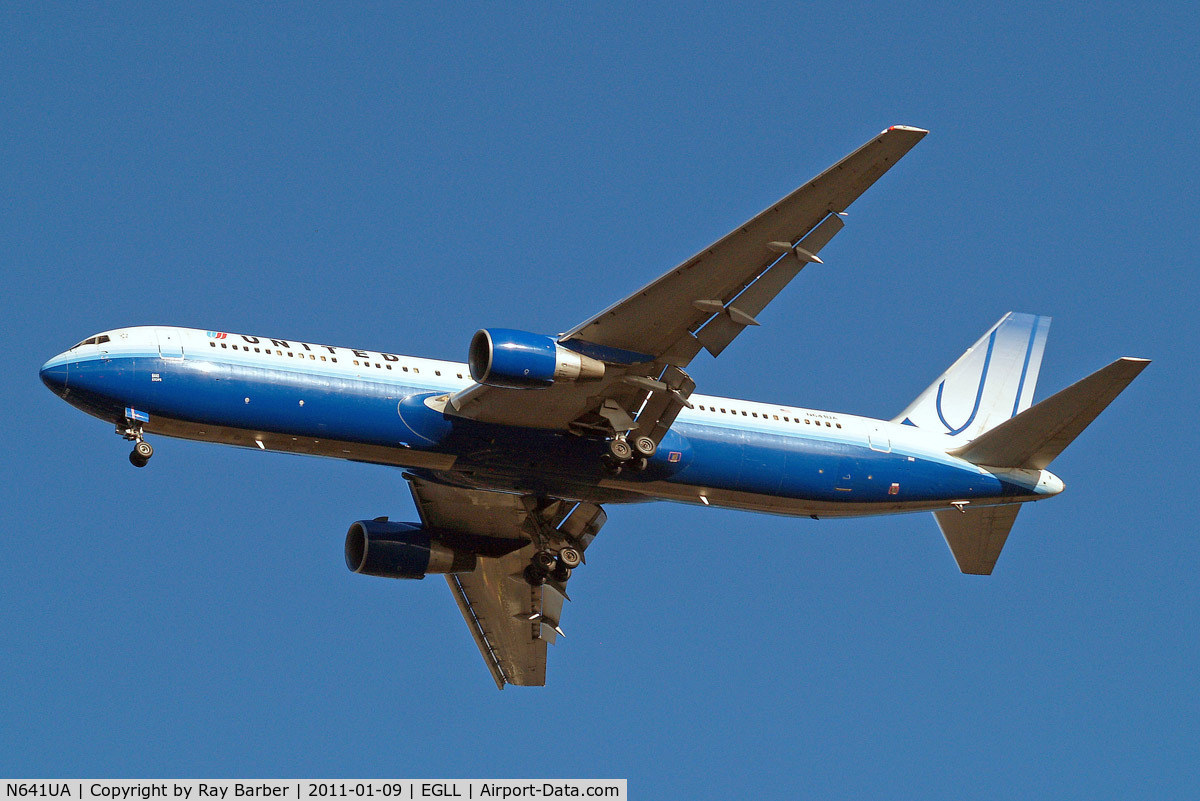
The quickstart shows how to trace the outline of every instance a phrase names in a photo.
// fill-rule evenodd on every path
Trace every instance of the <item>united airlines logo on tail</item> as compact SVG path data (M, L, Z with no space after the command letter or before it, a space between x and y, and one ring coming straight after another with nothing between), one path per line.
M1029 407L1031 403L1050 321L1048 317L1009 312L911 404L895 421L932 431L940 431L949 436L971 439Z
M986 382L998 331L998 329L992 331L988 341L988 345L979 379L972 409L968 418L962 425L957 428L946 419L943 409L943 395L947 378L943 379L938 385L935 407L939 421L945 426L949 435L954 436L963 432L974 422L978 413Z

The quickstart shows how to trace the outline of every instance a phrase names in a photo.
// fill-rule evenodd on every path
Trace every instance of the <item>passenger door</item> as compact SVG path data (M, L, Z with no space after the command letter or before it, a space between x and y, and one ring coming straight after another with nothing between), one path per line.
M184 358L182 347L181 334L177 329L163 328L156 328L155 330L160 356L164 359L173 359L180 360Z

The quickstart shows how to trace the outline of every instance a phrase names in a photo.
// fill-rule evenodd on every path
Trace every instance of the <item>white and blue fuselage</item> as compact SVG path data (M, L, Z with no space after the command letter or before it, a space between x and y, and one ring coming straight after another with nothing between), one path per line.
M1045 470L985 468L947 454L949 438L908 425L810 409L694 394L643 470L614 476L603 468L604 443L571 433L482 423L443 412L447 396L473 385L466 364L288 340L173 327L133 327L100 333L48 361L40 373L45 385L71 404L122 429L133 422L144 432L274 451L312 454L395 466L446 477L468 486L556 496L600 503L667 500L791 515L854 516L1030 501L1062 492L1063 482Z

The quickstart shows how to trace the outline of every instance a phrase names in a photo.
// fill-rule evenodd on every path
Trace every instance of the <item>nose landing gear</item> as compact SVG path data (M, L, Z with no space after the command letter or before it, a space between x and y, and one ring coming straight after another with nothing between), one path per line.
M132 465L139 468L146 466L154 451L153 447L143 439L143 431L141 425L129 419L127 427L122 428L118 426L116 432L124 438L135 443L132 451L129 455L129 460Z

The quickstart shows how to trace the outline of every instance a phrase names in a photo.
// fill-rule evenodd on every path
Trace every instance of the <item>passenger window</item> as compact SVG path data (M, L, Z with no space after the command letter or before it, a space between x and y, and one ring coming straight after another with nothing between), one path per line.
M811 424L811 422L807 417L804 421L805 424L807 425Z
M319 357L322 362L327 361L326 357L323 355Z
M256 353L261 353L260 348L256 347L254 349L255 354Z
M457 376L460 380L461 379L463 378L462 374L457 374Z
M212 341L209 342L210 346L211 347L216 347L216 343Z
M439 370L435 370L435 375L437 376L441 376L441 371ZM390 365L389 368L390 370Z
M221 343L221 347L222 349L226 349L227 348L227 344L225 343Z
M742 410L741 413L742 416L747 416L747 412L744 410Z
M392 370L392 366L391 364L387 364L386 367L387 370Z

